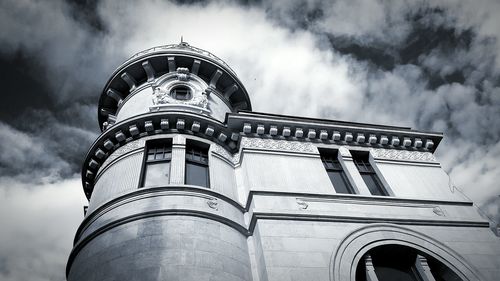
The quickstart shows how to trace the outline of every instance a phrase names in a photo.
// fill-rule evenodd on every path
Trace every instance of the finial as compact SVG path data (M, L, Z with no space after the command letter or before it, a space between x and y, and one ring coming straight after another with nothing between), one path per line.
M179 46L189 46L189 44L183 40L183 36L181 34L181 43L180 41Z

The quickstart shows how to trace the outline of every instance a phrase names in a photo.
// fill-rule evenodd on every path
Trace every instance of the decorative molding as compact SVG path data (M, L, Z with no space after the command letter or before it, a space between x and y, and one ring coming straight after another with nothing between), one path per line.
M117 158L127 153L132 151L143 147L144 145L144 141L142 140L136 140L131 142L130 142L125 145L120 147L113 152L112 154L108 156L104 162L101 167L101 169L108 165L111 162Z
M310 143L294 141L280 140L266 139L256 138L252 138L242 137L240 145L244 148L265 149L270 150L287 151L309 153L317 153L317 149L314 145Z
M299 210L300 209L304 210L308 208L309 205L304 201L297 198L296 201L299 206Z
M430 204L417 202L412 203L408 202L391 202L375 200L358 200L350 198L313 198L299 197L296 198L297 204L302 205L306 204L305 210L309 205L306 203L335 203L346 204L369 205L375 206L398 207L402 207L426 209L431 209L433 213L438 216L445 217L446 215L444 210L439 206L434 204Z
M452 270L459 276L461 280L482 280L480 273L469 264L469 262L447 245L426 234L399 225L384 223L374 223L359 228L353 231L341 240L339 244L334 251L330 260L330 280L335 281L355 281L357 263L363 259L370 250L376 247L386 245L401 245L413 248L436 259Z
M189 70L188 68L178 67L177 70L177 79L180 81L188 81L190 78Z
M239 163L240 159L240 154L239 152L234 154L234 155L230 153L225 149L219 145L215 144L213 144L214 150L213 148L213 152L221 156L227 160L235 165Z
M434 156L431 152L412 151L402 150L389 149L385 149L372 148L370 151L374 158L386 159L395 160L418 161L427 162L438 162Z
M160 87L156 87L154 90L152 99L154 105L159 106L157 105L171 104L190 105L199 107L207 110L208 103L208 99L205 91L200 94L193 93L194 96L188 100L179 100L174 98L166 91ZM152 107L155 108L155 106Z
M207 204L210 208L215 210L218 211L218 203L216 198L209 198L211 199L207 200Z
M436 215L441 216L445 216L445 214L443 210L443 209L438 206L437 206L433 208L433 211Z

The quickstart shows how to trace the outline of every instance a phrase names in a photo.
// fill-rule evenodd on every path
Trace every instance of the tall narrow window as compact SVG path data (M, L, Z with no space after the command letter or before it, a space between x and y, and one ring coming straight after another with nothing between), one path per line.
M201 186L209 188L209 176L208 153L208 146L204 146L201 144L193 142L188 142L186 148L186 160L185 179L185 183L190 185L194 185Z
M372 195L389 196L378 177L375 171L369 162L368 153L364 152L355 152L351 151L352 156L355 164L357 168L369 190Z
M143 186L152 186L165 185L169 183L170 173L170 165L172 153L172 146L171 141L163 141L161 142L156 142L148 143L147 148L147 152L143 178Z
M323 164L331 181L336 192L337 193L353 194L354 190L349 182L347 177L338 159L338 151L320 150L320 156Z

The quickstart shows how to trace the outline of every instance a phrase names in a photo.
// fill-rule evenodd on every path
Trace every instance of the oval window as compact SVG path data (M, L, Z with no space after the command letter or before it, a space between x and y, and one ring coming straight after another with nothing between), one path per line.
M191 99L191 91L189 87L185 86L177 86L173 88L170 93L173 98L179 100L187 100Z

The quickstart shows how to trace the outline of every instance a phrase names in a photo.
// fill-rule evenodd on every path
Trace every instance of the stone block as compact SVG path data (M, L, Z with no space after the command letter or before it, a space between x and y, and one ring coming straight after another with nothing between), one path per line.
M283 136L285 137L289 137L291 134L291 129L288 127L284 127L282 133Z
M168 119L161 119L160 126L162 130L166 130L169 129L169 123Z
M328 137L328 132L325 130L321 130L320 135L320 139L322 140L326 140Z
M256 130L257 134L261 135L264 134L265 130L265 129L264 125L260 124L256 126L258 127L257 128Z
M296 128L295 133L295 137L298 138L302 138L303 136L303 129L301 128Z
M154 130L153 122L151 121L145 121L144 128L145 126L145 131L148 132L150 132Z
M309 129L308 132L307 137L310 139L314 139L316 136L316 131L313 129Z
M334 131L332 135L332 140L337 141L339 141L341 137L341 135L339 131Z
M243 130L244 133L247 134L251 133L251 129L252 127L250 123L244 123Z
M201 126L200 122L196 121L194 121L191 127L191 131L195 132L199 132L199 131L201 127Z
M273 125L270 126L269 134L272 136L276 136L278 132L277 126Z

